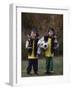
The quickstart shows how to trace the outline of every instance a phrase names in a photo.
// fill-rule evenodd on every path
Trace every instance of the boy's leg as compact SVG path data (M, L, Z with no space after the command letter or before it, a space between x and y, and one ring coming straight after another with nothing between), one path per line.
M49 73L50 67L50 57L47 57L46 60L46 73Z
M51 56L50 61L50 71L53 71L53 58Z
M30 74L32 67L32 60L31 59L29 60L28 61L27 73Z
M33 69L35 74L38 74L38 60L36 58L33 62Z

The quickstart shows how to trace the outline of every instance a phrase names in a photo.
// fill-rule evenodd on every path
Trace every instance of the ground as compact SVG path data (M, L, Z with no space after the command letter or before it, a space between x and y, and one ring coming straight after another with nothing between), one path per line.
M58 57L54 57L53 62L54 60L53 65L54 73L51 75L63 75L63 57L61 56L56 56ZM45 76L46 74L45 75L46 68L45 70L46 66L46 62L45 59L39 59L38 62L38 71L39 75L38 76ZM22 72L21 73L22 77L36 76L38 75L36 75L34 74L32 69L31 74L32 75L27 75L26 71L27 72L26 70L27 68L28 63L27 65L28 61L26 60L22 60L22 69L21 67Z

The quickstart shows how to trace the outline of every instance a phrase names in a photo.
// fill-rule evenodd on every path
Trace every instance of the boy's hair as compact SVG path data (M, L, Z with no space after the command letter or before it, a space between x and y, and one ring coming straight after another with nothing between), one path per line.
M35 28L32 28L31 32L32 32L36 33L36 37L39 37L39 32L38 34L37 28L33 27Z
M53 32L53 36L57 35L56 34L54 28L50 27L49 26L48 32L51 30Z
M32 28L31 32L37 33L37 29L36 28Z

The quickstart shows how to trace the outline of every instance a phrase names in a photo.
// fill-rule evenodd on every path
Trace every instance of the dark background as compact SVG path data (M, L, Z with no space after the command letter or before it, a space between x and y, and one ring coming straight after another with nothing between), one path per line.
M59 48L56 52L56 55L63 55L63 15L57 14L45 14L31 13L22 13L21 16L21 23L22 27L21 25L22 29L22 40L21 38L22 42L22 55L21 53L22 57L22 60L26 60L27 58L27 51L25 47L25 43L27 39L27 34L29 34L31 30L31 29L35 27L38 31L41 38L44 34L45 34L49 27L50 27L54 28L57 35L57 37L59 44Z

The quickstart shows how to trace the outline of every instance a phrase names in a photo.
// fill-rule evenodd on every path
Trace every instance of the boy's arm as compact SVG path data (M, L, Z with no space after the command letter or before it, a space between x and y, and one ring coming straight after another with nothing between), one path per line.
M26 46L24 46L28 49L32 49L33 48L29 46L29 41L27 39L26 44Z
M40 40L39 38L37 45L38 43L38 46L42 44L41 43L44 41L44 37L43 36Z
M54 49L60 48L59 47L59 41L58 43L57 39L54 40L55 45Z
M44 40L43 36L42 38L38 40L37 45L38 46L37 53L38 57L41 53L41 46L43 40Z
M25 47L28 48L29 44L28 40L27 39Z

